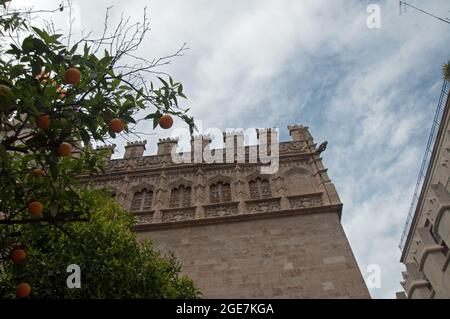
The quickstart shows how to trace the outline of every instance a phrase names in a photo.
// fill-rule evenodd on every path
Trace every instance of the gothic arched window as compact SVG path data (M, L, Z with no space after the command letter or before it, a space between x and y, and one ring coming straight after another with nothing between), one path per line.
M257 178L249 182L250 195L252 199L255 199L268 198L272 196L271 193L270 184L268 180L257 177Z
M191 188L189 187L185 187L184 185L180 185L179 187L172 189L171 193L170 202L170 207L186 207L191 206Z
M150 210L151 208L152 203L153 193L151 190L143 189L143 190L136 192L133 197L131 210L134 212L138 212Z
M213 203L227 202L231 201L231 193L230 184L228 183L219 182L210 186L210 202Z

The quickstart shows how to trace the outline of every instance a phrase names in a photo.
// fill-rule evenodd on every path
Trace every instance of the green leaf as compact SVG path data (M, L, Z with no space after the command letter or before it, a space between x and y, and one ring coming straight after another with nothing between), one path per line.
M26 53L28 53L34 50L34 45L33 36L30 35L23 40L22 45L22 50Z
M165 87L169 87L168 83L163 79L162 78L158 76L157 78L162 82Z
M129 115L125 114L123 115L121 115L120 118L126 122L127 122L131 123L136 124L136 122L134 118Z
M69 52L70 54L74 54L76 51L78 47L78 44L75 44L71 49Z
M84 48L83 50L85 59L89 54L89 51L90 49L87 44L87 42L85 42Z
M56 217L58 213L59 209L59 206L57 202L53 202L50 206L49 208L49 212L52 217Z
M33 31L43 39L47 38L49 36L47 32L44 30L42 30L36 27L32 27Z
M4 53L16 55L20 55L21 54L21 50L16 46L13 44L10 45L11 49L8 50Z
M32 63L32 74L36 75L41 73L42 69L42 64L37 61Z
M57 56L54 56L53 60L52 60L54 64L59 65L63 63L64 61L64 56L60 55L55 55Z
M119 78L115 78L111 83L111 90L114 91L118 86L121 82L121 79Z
M155 129L159 124L159 119L158 121L155 117L153 120L153 129Z
M51 175L54 180L56 180L58 177L58 168L56 162L52 159L51 158L49 165Z
M53 34L55 35L51 35L48 40L47 42L50 43L59 43L58 39L59 41L59 37L60 39L63 35L61 34Z
M140 96L141 98L143 94L143 88L140 88L137 92L136 98L134 99L139 100Z
M153 129L155 129L159 124L160 118L161 120L162 115L158 110L157 112L152 115L154 115L153 120Z
M79 131L81 139L83 140L84 144L88 144L90 141L90 137L89 133L85 130L82 129Z
M33 41L33 45L35 49L35 51L41 53L48 52L49 50L48 46L47 46L42 40L34 38Z

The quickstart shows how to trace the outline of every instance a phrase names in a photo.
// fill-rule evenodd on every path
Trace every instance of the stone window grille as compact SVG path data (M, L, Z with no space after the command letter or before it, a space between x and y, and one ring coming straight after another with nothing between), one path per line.
M257 177L257 178L249 182L250 195L252 199L256 199L269 198L272 196L269 182L267 179L263 179L259 177Z
M210 186L210 202L213 203L230 202L231 200L231 191L230 184L228 183L219 182Z
M179 187L172 189L171 193L170 202L170 207L187 207L191 206L191 188L183 185L180 185Z
M150 190L144 189L143 190L136 192L133 197L132 206L132 211L135 212L147 211L151 209L153 194L154 193Z

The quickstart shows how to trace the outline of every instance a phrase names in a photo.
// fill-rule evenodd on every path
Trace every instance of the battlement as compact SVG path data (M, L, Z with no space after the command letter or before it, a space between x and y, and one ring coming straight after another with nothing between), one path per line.
M144 156L147 144L146 140L140 141L128 142L125 147L125 154L123 159L134 159L145 158L152 162L162 162L169 163L174 162L174 156L189 159L196 163L200 163L205 161L205 152L216 158L217 162L221 158L228 159L228 161L241 162L247 160L251 162L256 162L259 153L269 156L276 150L281 154L293 152L315 152L315 145L307 127L300 125L287 126L293 141L278 142L278 130L275 128L258 128L254 130L254 135L257 139L255 144L246 145L246 135L250 132L241 130L223 132L223 148L211 149L211 144L218 135L206 134L200 134L192 136L190 141L191 147L189 152L181 153L177 153L177 149L180 141L178 137L160 138L157 143L157 151L155 155ZM110 155L114 153L115 145L101 146L96 148L99 150L111 150Z
M128 142L126 146L125 147L125 153L124 158L128 159L129 158L142 157L144 152L146 148L145 147L147 142L148 141L144 140L142 141Z
M98 146L95 148L95 152L96 151L103 154L108 160L111 159L112 153L113 155L116 147L116 144L109 144L111 145L106 145Z

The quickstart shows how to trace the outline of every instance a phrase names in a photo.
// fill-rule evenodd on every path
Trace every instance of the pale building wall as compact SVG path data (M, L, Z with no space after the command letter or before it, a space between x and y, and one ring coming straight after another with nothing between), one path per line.
M402 283L409 298L450 298L450 268L448 267L450 258L449 248L450 242L450 129L449 123L450 119L450 98L447 102L427 173L421 194L407 239L401 260L406 265L414 265L417 276L411 276L408 270L403 273L404 281Z
M322 162L318 149L306 126L290 126L289 130L293 141L279 143L279 169L275 174L261 175L261 163L250 163L252 147L245 147L245 164L236 162L208 164L203 162L178 164L173 163L170 153L178 141L171 139L159 140L157 156L142 156L146 142L136 142L128 144L125 158L107 161L105 174L96 177L95 186L112 188L116 199L131 211L136 204L136 196L150 196L151 202L146 209L136 212L138 223L134 228L139 239L151 238L157 248L165 252L173 252L183 264L183 272L192 277L206 297L245 298L255 297L326 298L370 298L369 294L340 223L342 204ZM214 191L218 182L229 185L229 190L222 193L227 199L216 203L212 202ZM205 137L192 145L197 155L209 144L211 138ZM186 200L181 206L173 207L176 202L174 194ZM225 135L235 140L244 138L238 133ZM255 187L251 188L259 179L256 193L262 196L255 199ZM233 156L238 150L227 146Z
M214 298L369 298L368 293L336 212L291 215L284 217L272 216L272 218L210 224L169 229L156 229L138 233L138 239L148 238L154 241L156 249L173 252L183 264L183 272L189 275L198 286L205 297Z

